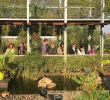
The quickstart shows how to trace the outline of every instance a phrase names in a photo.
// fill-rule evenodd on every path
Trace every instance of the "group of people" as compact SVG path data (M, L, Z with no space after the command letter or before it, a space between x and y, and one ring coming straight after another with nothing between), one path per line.
M48 41L47 39L44 39L41 45L41 52L43 55L48 54L56 54L56 51L54 43L51 43L49 46Z
M62 42L59 43L58 47L56 46L54 42L50 42L50 44L48 43L48 39L44 39L41 45L41 53L44 55L48 54L53 55L54 54L63 55L64 53L64 43ZM79 55L85 55L86 54L85 49L83 45L80 45L79 47L75 44L71 44L68 48L68 54L69 54L73 55L71 54ZM86 53L92 55L96 54L96 52L94 48L92 48Z
M62 43L61 42L58 48L57 49L55 43L53 42L50 43L50 46L47 39L44 39L41 45L41 52L43 55L50 54L50 55L54 54L58 54L63 55L64 53L64 44Z
M5 55L12 54L14 54L15 56L16 52L15 45L12 43L10 43L7 48L5 52ZM24 55L26 53L26 49L24 44L25 43L21 42L18 47L17 49L18 55Z
M85 50L83 46L84 45L80 45L78 48L76 44L72 44L68 49L68 53L71 54L72 54L85 55Z
M96 54L96 52L94 48L92 48L89 50L88 51L87 53L86 53L83 45L80 45L79 48L76 44L72 44L68 49L68 53L71 54L83 55L88 54L92 55Z

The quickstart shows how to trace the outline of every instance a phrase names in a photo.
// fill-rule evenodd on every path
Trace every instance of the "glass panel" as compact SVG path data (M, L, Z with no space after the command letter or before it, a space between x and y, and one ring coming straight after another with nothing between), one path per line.
M0 0L0 18L26 18L26 2L27 4L26 0Z
M61 8L63 5L63 0L33 0L32 2L31 0L30 11L30 17L32 18L47 19L52 19L63 18L63 14L64 12L63 8Z
M101 1L99 0L83 0L83 3L82 0L68 0L68 9L69 7L68 12L68 18L73 18L77 19L75 18L79 19L80 17L80 19L89 18L100 18L101 14Z

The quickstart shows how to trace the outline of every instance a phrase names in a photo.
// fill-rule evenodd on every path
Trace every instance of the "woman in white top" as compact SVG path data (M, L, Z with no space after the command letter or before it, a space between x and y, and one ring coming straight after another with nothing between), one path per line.
M80 55L85 55L85 51L83 47L81 49L80 47L77 51L79 56Z

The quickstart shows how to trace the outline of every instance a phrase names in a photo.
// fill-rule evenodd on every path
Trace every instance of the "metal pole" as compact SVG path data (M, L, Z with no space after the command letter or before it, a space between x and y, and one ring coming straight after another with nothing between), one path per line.
M91 5L92 1L91 3L92 0L90 0L90 4L89 13L89 18L92 18L92 9Z
M92 50L91 49L91 37L92 39L91 34L93 34L89 31L91 31L89 27L91 26L88 26L88 51Z
M61 9L62 1L62 0L59 0L59 6Z
M104 26L102 24L101 29L101 57L105 56L104 55L104 36L103 33L104 35L103 30Z
M102 0L101 5L102 5L101 8L102 6L101 11L101 25L102 23L101 28L101 57L103 57L104 51L104 36L103 29L104 25L102 24L104 24L104 20L105 16L104 11L103 12L105 5L105 0Z
M92 18L92 8L90 8L89 13L89 18Z
M29 10L30 0L27 0L27 23L29 23L30 22L29 17Z
M100 44L101 48L100 46L101 55L102 59L104 55L103 56L104 52L104 35L103 31L104 25L104 19L105 15L103 9L104 11L105 4L105 0L101 0L101 29L100 42L101 42ZM102 69L103 68L103 64L101 64Z
M27 26L27 53L31 52L30 45L30 28L31 27ZM27 25L28 25L30 21L29 18L29 10L30 0L27 0Z
M91 49L91 41L92 37L91 34L93 33L89 32L92 30L90 30L90 26L88 26L88 51L92 50ZM89 13L89 18L92 18L92 12L91 1L93 0L90 0L90 4Z
M102 47L101 49L102 44L101 46L102 42L101 37L102 29L100 32L100 53L101 55ZM101 30L101 25L100 28Z
M67 0L65 0L64 3L64 25L65 23L64 30L64 62L66 66L67 63L67 25L66 27L67 21Z
M67 0L64 0L64 89L66 89L65 85L66 83L66 74L67 60Z

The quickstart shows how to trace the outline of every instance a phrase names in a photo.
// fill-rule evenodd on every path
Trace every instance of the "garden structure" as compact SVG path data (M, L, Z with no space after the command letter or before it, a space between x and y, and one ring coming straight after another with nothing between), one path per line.
M101 27L101 31L103 29L104 25L109 24L110 21L107 14L104 13L105 1L103 0L99 1L97 0L98 5L99 4L98 8L97 5L95 5L91 4L95 2L96 1L87 0L85 5L77 4L77 2L73 1L73 2L65 0L58 0L50 2L50 1L29 0L25 1L19 2L16 0L14 2L10 1L6 3L4 2L6 1L1 1L0 12L1 10L0 20L0 24L3 25L3 24L7 25L23 25L27 26L27 52L29 52L31 51L30 46L30 27L33 25L37 25L44 24L58 26L62 26L64 27L63 31L64 35L64 57L66 61L67 51L67 26L82 25L88 25L89 27L93 26L98 25ZM100 53L103 57L103 50L104 46L103 41L103 32L101 32L100 37L101 35L100 42ZM52 12L53 16L46 17L47 16L50 12L50 15ZM47 14L47 15L43 15L43 14L46 10ZM91 35L90 33L88 37L92 36ZM73 10L75 12L70 12ZM83 13L84 9L86 11ZM91 39L88 40L91 41ZM76 6L77 5L79 6Z
M104 8L109 8L106 1L104 0L84 0L84 3L80 0L20 0L3 0L5 1L0 0L0 27L1 29L2 25L7 25L15 27L24 26L26 30L26 36L27 45L26 43L27 50L27 54L30 54L26 57L22 58L24 60L20 62L20 57L18 57L19 61L17 61L17 64L21 63L22 64L18 66L24 66L17 69L21 70L18 74L22 73L23 69L24 70L29 74L22 74L28 79L29 75L30 77L31 75L29 71L25 69L25 65L28 70L27 66L31 66L32 64L32 68L36 65L39 68L35 71L39 71L38 74L42 73L41 69L44 71L48 72L48 68L44 68L45 66L47 67L48 65L47 63L49 62L50 66L52 65L56 67L55 72L57 72L59 66L64 66L63 69L64 74L60 74L61 78L63 76L70 76L75 73L72 73L68 74L68 69L73 70L71 68L69 69L68 66L73 66L72 65L72 59L68 59L67 49L68 45L67 43L68 39L67 39L69 32L68 34L67 27L70 26L87 26L88 28L88 48L86 49L90 50L92 47L91 43L92 39L92 34L95 28L95 26L99 26L100 28L100 50L99 54L100 57L93 58L89 57L84 61L89 61L92 67L93 65L95 69L95 64L99 66L98 60L104 57L104 34L103 30L104 26L110 23L109 12ZM37 55L36 56L40 56L36 58L33 53L29 58L32 49L31 42L31 34L32 28L34 25L37 29L38 27L41 33L41 31L40 26L48 26L48 25L56 28L63 33L64 50L64 54L62 55L45 55L41 56ZM95 74L93 73L89 76L81 76L82 79L88 79L88 77L93 78L91 76ZM79 65L78 59L77 57L73 62L77 62ZM81 72L82 74L84 70L84 67L80 68ZM74 81L79 82L80 85L85 86L81 84L85 81L81 83L77 80ZM56 66L55 65L56 61L60 65ZM70 65L68 64L67 60L71 61ZM77 66L75 65L74 65L76 70L77 70ZM84 59L79 57L79 59L83 60ZM63 63L58 61L62 61L64 58ZM84 86L79 88L84 89ZM58 35L61 35L60 31ZM93 77L97 77L97 74ZM30 65L26 64L29 63L30 61ZM40 36L42 34L40 33L39 33ZM37 60L39 61L37 63L36 59ZM54 65L51 63L54 62ZM31 68L29 68L29 70L31 70ZM93 86L95 88L94 83ZM39 67L44 66L41 68ZM89 65L90 64L86 65L89 66ZM103 62L102 65L103 67ZM35 78L34 76L33 79Z
M74 0L73 2L65 0L48 1L43 1L36 0L32 1L30 0L19 2L16 0L13 2L9 1L6 5L4 5L5 1L1 3L1 14L0 23L1 25L5 24L12 25L25 25L27 28L27 52L29 52L31 51L30 42L30 27L33 25L39 25L43 24L46 25L61 26L63 27L64 41L64 61L66 64L67 56L67 34L68 36L67 30L67 26L83 25L87 25L89 28L96 25L99 25L101 29L100 38L100 53L103 58L104 46L104 34L102 30L105 24L109 24L110 21L109 18L107 18L108 15L104 13L105 1L103 0L99 1L97 0L98 5L99 4L98 8L96 3L96 5L93 5L94 1L89 0L85 1L88 3L84 5L78 4ZM92 40L91 33L92 35L91 31L88 35L88 49L92 48L91 47L90 41ZM53 16L49 15L51 16L47 17L48 14L52 14ZM47 12L48 13L46 16L44 12ZM84 13L80 11L84 11L85 9L85 12ZM71 12L72 10L76 12ZM76 4L76 5L74 4L75 2ZM95 28L91 29L94 30L94 29ZM99 13L98 15L96 14ZM21 5L18 5L19 4ZM79 6L76 6L77 5ZM44 16L43 14L44 13Z

